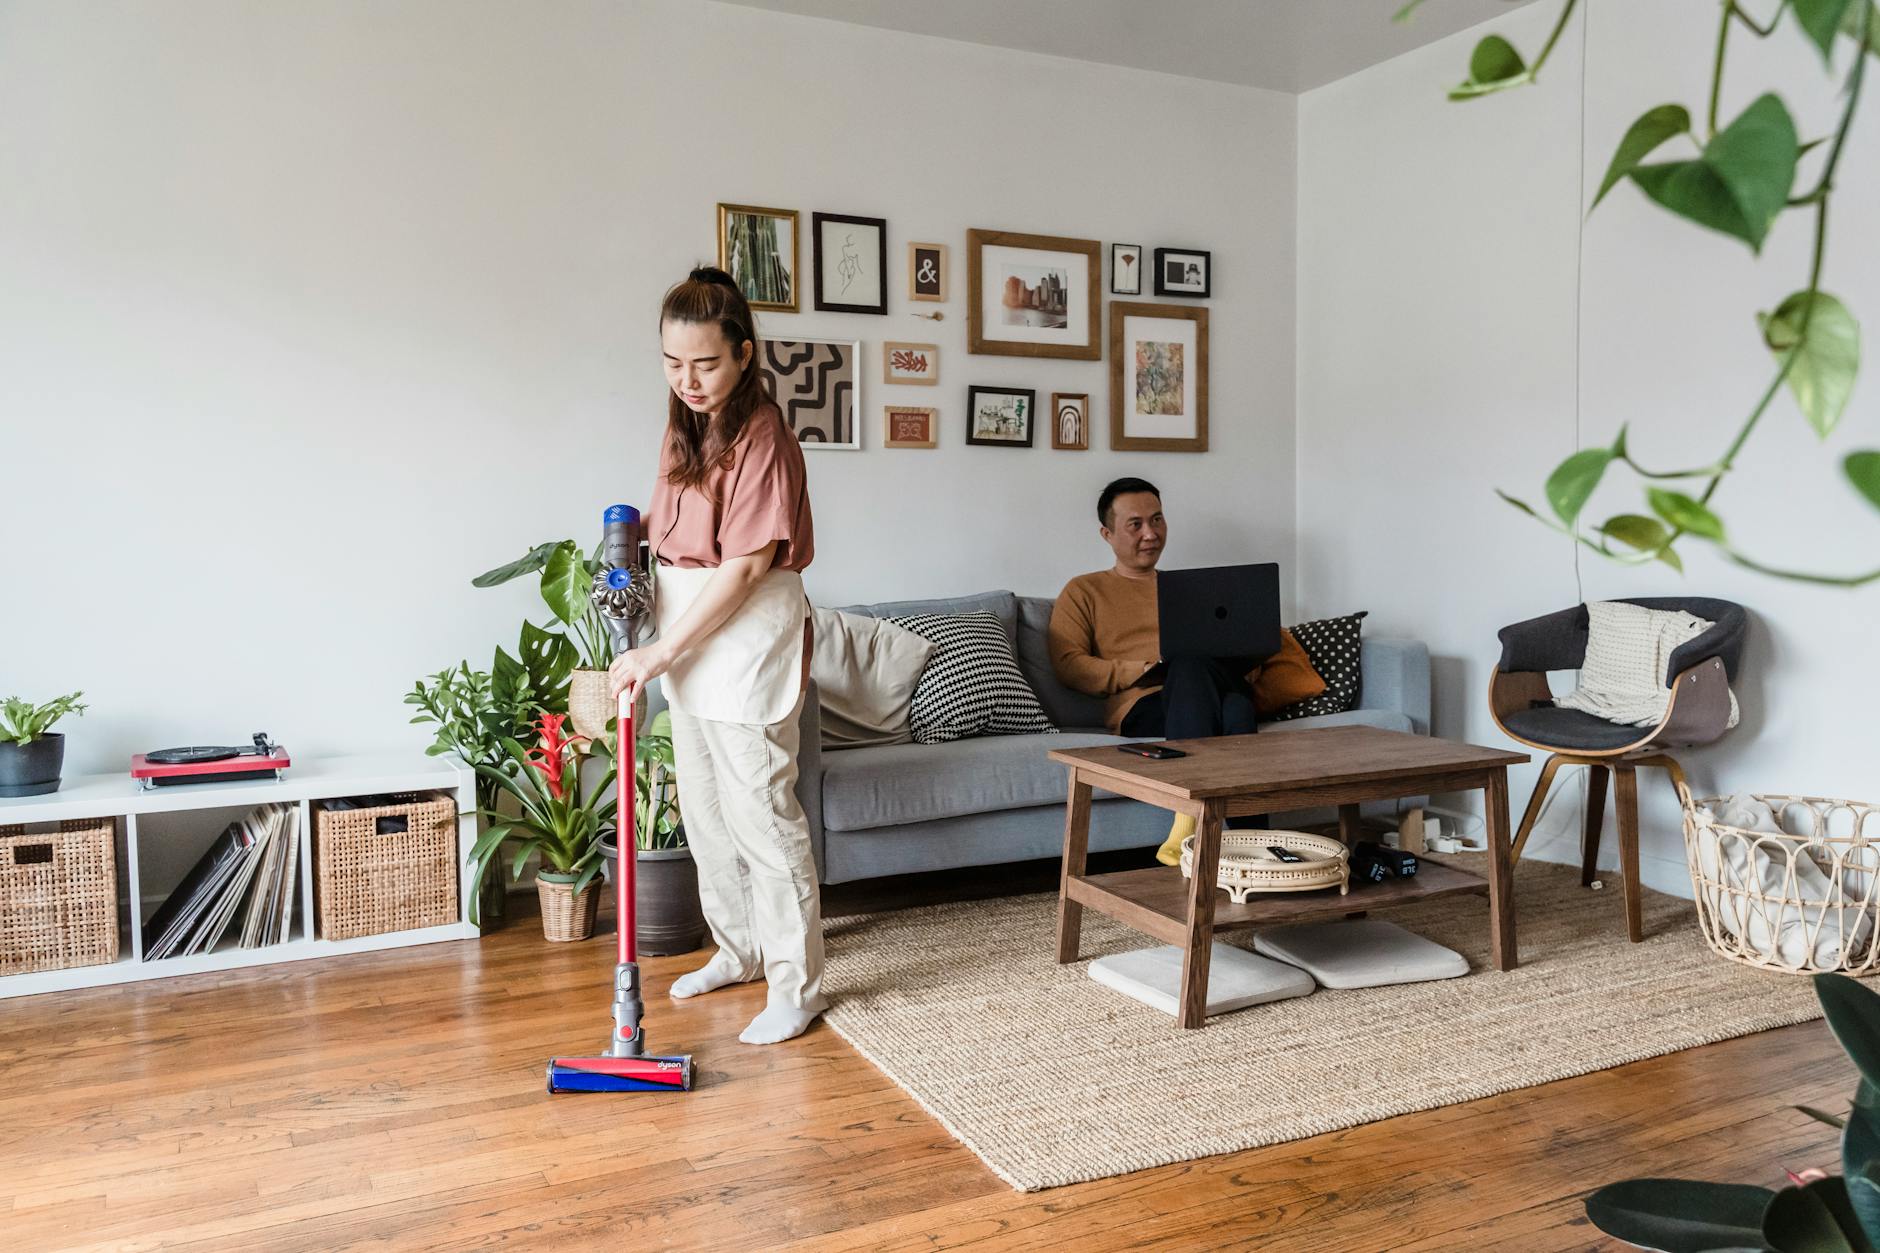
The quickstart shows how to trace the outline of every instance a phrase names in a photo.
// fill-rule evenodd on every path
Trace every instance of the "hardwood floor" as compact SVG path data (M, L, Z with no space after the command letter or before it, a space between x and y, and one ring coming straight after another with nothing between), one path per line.
M1835 1165L1835 1132L1788 1107L1845 1108L1854 1072L1820 1022L1289 1144L1033 1194L1016 1194L826 1026L775 1048L744 1047L734 1037L763 1003L759 985L675 1004L664 993L702 954L644 963L653 1049L695 1053L700 1077L694 1093L546 1097L542 1071L549 1052L590 1052L605 1038L612 940L548 946L531 915L482 940L0 1002L0 1243L10 1249L585 1248L630 1241L654 1247L852 1249L1247 1247L1280 1250L1558 1250L1608 1247L1582 1216L1583 1194L1613 1178L1675 1174L1780 1186L1784 1169ZM830 914L984 893L984 872L827 894ZM1052 887L1055 863L1001 874L1005 891Z

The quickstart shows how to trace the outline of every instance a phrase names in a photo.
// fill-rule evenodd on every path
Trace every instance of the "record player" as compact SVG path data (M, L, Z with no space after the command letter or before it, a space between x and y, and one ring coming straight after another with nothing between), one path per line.
M187 784L280 778L282 773L291 763L285 748L270 741L265 732L257 732L251 746L194 745L160 749L133 755L130 774L141 789Z

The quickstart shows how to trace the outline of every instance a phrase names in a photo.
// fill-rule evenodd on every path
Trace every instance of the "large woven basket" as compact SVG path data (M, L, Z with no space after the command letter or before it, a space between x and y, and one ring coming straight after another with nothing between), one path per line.
M23 826L0 827L0 974L6 975L112 963L119 954L114 818L61 821L57 830L29 834Z
M1880 807L1857 801L1775 794L1757 795L1775 814L1785 833L1750 830L1704 819L1700 813L1728 803L1720 798L1697 800L1680 784L1686 851L1702 934L1711 950L1732 961L1775 972L1805 974L1827 971L1861 974L1880 966L1880 926L1875 923L1880 901Z
M1337 887L1342 895L1348 892L1349 852L1338 839L1296 831L1272 830L1223 831L1216 881L1236 903L1243 903L1251 893L1300 892ZM1180 864L1183 877L1192 879L1195 835L1191 835L1182 842ZM1285 863L1267 851L1274 845L1302 855L1303 861Z
M445 925L458 921L458 831L456 803L450 796L425 792L408 801L353 809L316 808L314 855L318 936L333 940Z

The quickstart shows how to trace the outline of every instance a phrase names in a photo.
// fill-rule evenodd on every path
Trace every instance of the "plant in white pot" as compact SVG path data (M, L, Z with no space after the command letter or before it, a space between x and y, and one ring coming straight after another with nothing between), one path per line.
M9 697L0 708L0 797L23 797L53 793L60 787L63 759L64 735L48 729L66 714L81 715L87 706L79 703L82 692L75 692L38 706L18 697Z
M585 557L572 539L540 544L520 559L480 575L471 582L478 587L495 587L527 573L540 572L540 590L544 603L566 631L576 662L569 676L568 707L574 729L583 736L598 737L610 726L615 711L607 672L613 653L611 638L600 613L589 597L594 578L601 567L598 553Z
M636 880L635 893L638 944L642 950L655 956L693 952L702 945L707 932L699 897L696 865L686 841L679 799L669 711L661 709L636 736L635 755ZM617 856L617 835L611 832L603 839L603 852L610 862Z
M519 813L512 815L489 809L479 811L489 825L472 849L471 871L479 888L491 864L507 855L511 877L517 879L532 853L540 856L536 887L542 905L544 937L551 941L581 940L592 934L599 898L598 878L602 867L601 837L614 821L617 803L610 790L614 774L611 764L593 787L584 786L578 772L589 737L563 735L565 715L544 713L536 719L539 745L531 750L509 737L501 738L506 759L499 767L476 763L475 770L516 802Z

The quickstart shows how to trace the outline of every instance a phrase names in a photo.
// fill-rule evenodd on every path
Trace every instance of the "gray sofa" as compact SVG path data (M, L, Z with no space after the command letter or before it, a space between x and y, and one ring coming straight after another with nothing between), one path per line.
M823 883L836 883L899 874L1054 857L1061 853L1067 773L1046 756L1051 749L1122 743L1103 729L1103 702L1063 687L1051 669L1045 637L1053 601L1000 591L959 598L846 607L844 611L874 617L921 613L991 612L1003 623L1025 677L1059 731L1054 734L985 737L937 745L909 744L824 751L813 690L802 715L799 796L809 819L816 859ZM1262 725L1261 735L1316 727L1358 724L1428 734L1431 674L1427 649L1419 641L1363 639L1361 707L1341 714ZM1095 851L1159 845L1169 832L1169 814L1141 803L1098 792L1092 807L1090 848Z

